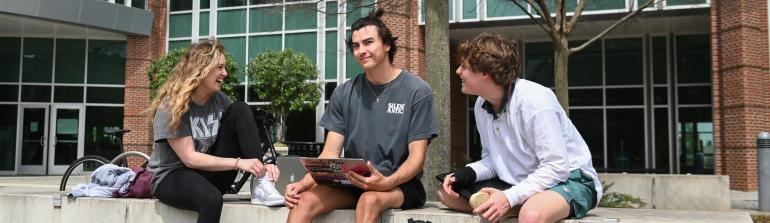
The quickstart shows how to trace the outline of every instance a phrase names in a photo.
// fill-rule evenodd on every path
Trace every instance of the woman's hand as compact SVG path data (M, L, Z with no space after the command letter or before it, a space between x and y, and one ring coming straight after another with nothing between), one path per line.
M265 168L262 163L259 159L241 159L236 162L236 168L243 171L251 173L253 175L258 178L262 177L265 173Z
M277 182L279 178L280 174L280 172L276 164L267 164L265 165L264 165L266 172L267 175L275 182Z

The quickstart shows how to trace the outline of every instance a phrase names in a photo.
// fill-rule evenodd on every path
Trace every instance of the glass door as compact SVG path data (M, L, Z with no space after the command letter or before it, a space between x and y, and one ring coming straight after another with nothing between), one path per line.
M20 162L19 170L18 174L37 175L42 175L46 174L45 162L47 157L46 150L48 143L48 120L49 110L48 105L21 105L19 120L22 120L19 125L18 135L19 139L16 141L20 144L17 158Z
M48 174L62 174L71 163L79 157L83 156L84 121L84 110L82 105L58 105L54 104L51 110L51 127L49 131L49 142L48 157Z

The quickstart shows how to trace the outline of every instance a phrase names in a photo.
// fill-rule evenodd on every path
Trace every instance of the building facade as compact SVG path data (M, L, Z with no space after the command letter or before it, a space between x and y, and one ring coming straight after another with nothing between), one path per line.
M56 34L39 36L32 31L13 33L0 25L2 64L0 112L6 114L0 123L6 130L0 136L0 174L57 174L54 170L31 172L25 168L30 161L51 163L37 168L50 168L86 154L115 155L117 146L103 132L105 128L129 128L125 143L126 150L151 151L151 130L142 111L149 104L146 71L151 61L169 50L182 48L195 41L214 37L222 41L241 67L238 99L256 107L266 104L251 90L244 72L246 63L263 51L290 48L303 53L317 65L324 92L315 109L289 114L287 140L323 142L323 131L317 124L335 87L362 72L343 42L350 34L350 24L376 6L388 9L385 20L399 38L395 64L425 76L423 1L413 0L376 1L372 0L303 1L275 0L150 0L122 2L110 6L141 5L137 10L152 13L149 33L145 35L85 24L86 36L72 37ZM647 9L586 49L571 56L569 72L570 116L591 149L594 167L600 172L730 175L733 189L756 190L756 132L770 130L770 79L768 71L768 3L763 1L666 0ZM452 53L458 44L484 31L495 31L515 41L522 56L524 78L553 88L553 60L551 44L540 28L516 4L502 0L449 0L450 48ZM451 159L454 166L479 158L481 148L475 128L472 106L476 99L459 93L459 80L451 72ZM606 0L589 4L571 39L573 47L590 38L645 1ZM27 21L39 18L15 12L2 12L0 16ZM49 156L29 155L27 145L38 145L36 151ZM69 146L83 149L65 149L67 137L75 137ZM569 10L574 10L577 0L567 2ZM77 136L70 134L73 125L78 125ZM66 26L78 26L72 22L63 21ZM41 136L50 142L40 144ZM452 61L452 72L458 66Z

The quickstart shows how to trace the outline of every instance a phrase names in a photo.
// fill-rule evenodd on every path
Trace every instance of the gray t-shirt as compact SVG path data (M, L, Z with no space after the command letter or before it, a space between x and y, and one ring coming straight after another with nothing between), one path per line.
M398 77L389 84L377 86L367 81L364 74L360 74L334 90L327 109L320 122L321 126L327 129L341 134L345 137L343 145L345 158L361 158L372 162L376 169L386 176L393 174L408 157L408 142L424 139L430 139L438 135L435 121L434 100L431 88L426 82L409 72L403 71ZM416 180L421 178L422 172L416 176Z
M191 101L189 103L189 109L187 113L183 114L178 129L173 128L168 124L171 120L169 108L165 106L160 106L155 114L153 125L154 137L154 146L148 166L150 170L154 173L152 180L152 188L153 192L168 173L175 169L184 167L184 165L168 143L167 139L192 136L196 151L203 153L208 153L210 148L216 140L221 118L224 111L232 102L223 92L219 91L214 93L209 101L203 105L197 105Z

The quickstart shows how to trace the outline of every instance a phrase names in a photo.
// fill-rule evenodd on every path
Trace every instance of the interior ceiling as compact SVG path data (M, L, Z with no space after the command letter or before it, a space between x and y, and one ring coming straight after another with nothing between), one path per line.
M84 26L80 26L64 23L28 17L2 13L0 13L0 35L7 36L21 36L44 37L84 38L87 37L91 38L112 39L126 39L126 34L101 30Z

